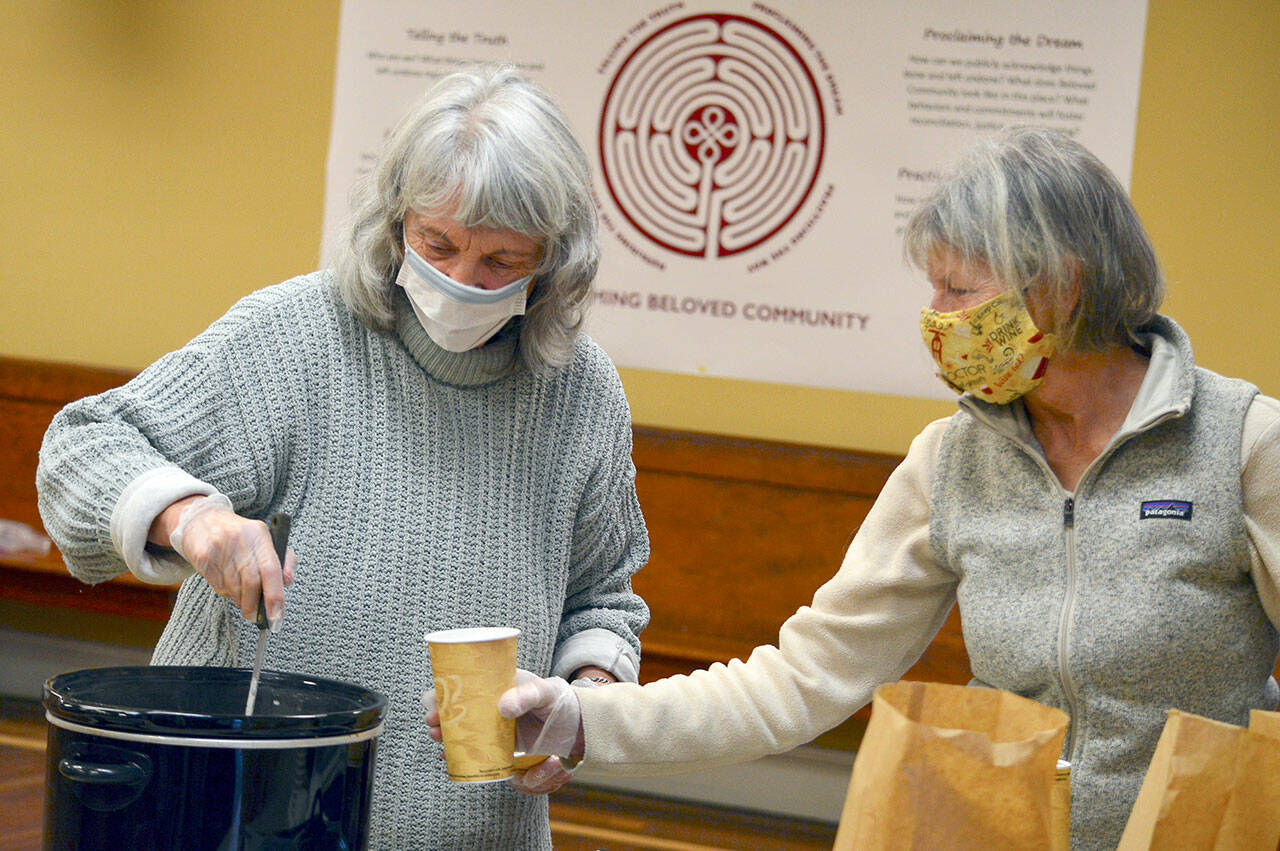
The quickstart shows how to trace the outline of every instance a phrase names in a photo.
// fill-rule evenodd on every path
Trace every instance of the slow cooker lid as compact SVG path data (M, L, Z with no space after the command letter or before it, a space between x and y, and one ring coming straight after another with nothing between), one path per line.
M188 666L138 666L87 669L58 675L45 682L43 704L50 715L78 724L111 731L173 736L247 739L314 738L363 732L379 725L386 707L385 696L361 686L337 680L263 670L253 716L243 715L252 672L246 669Z

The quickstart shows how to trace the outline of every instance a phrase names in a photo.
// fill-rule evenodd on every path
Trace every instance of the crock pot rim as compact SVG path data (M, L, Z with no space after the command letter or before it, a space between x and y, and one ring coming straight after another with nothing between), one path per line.
M262 712L248 717L241 712L201 713L120 701L94 699L93 688L103 689L142 678L153 687L164 684L167 677L179 682L185 674L206 678L199 686L212 688L231 685L246 689L251 672L247 669L198 666L127 666L83 669L59 674L45 682L43 700L46 714L91 730L111 730L149 736L238 740L298 740L349 735L380 727L387 702L384 695L360 685L326 677L275 671L262 671L262 682L281 689L303 690L305 696L329 696L346 702L338 708L320 713L274 715Z

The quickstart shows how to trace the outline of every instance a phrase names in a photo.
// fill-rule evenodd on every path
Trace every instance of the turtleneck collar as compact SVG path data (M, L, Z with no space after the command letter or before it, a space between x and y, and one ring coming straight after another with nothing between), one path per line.
M417 318L403 290L398 287L392 287L396 314L395 332L419 365L432 377L446 384L465 387L489 384L509 375L516 369L516 346L518 339L518 321L509 322L500 332L479 348L463 352L451 352L440 347L428 335Z
M1195 364L1191 341L1183 329L1167 316L1157 315L1149 324L1136 330L1136 343L1149 357L1147 370L1126 419L1117 433L1117 437L1129 434L1169 416L1183 416L1190 409L1195 390ZM959 405L999 432L1029 442L1033 441L1031 424L1021 399L1005 405L996 405L977 399L969 392L959 397Z

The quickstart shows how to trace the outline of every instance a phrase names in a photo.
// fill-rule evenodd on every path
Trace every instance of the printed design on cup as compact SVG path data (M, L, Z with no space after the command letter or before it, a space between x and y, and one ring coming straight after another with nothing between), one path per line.
M513 766L514 723L497 715L495 690L499 695L512 685L511 679L504 677L495 682L491 677L482 682L472 682L474 694L468 688L468 676L456 674L437 678L436 686L440 701L441 723L449 728L446 740L446 757L452 780L494 780L510 776ZM482 703L487 699L493 702L494 710L488 713Z
M467 712L464 679L459 675L447 675L436 677L436 689L441 696L438 710L442 723L449 723L455 725L463 725Z
M489 630L459 631L451 633L433 633L428 640L448 773L451 780L459 782L489 782L511 777L514 771L515 721L500 716L497 705L500 695L515 684L517 632L494 638Z

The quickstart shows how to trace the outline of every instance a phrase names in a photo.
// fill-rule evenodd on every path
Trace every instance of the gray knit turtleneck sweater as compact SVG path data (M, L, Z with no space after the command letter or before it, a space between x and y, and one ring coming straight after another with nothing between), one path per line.
M616 371L598 346L580 335L570 365L537 375L511 367L516 334L506 332L476 351L454 354L434 346L397 290L400 317L395 333L378 333L363 326L338 296L331 273L321 271L252 294L185 347L160 359L124 387L68 405L54 420L44 442L37 479L42 520L74 575L88 582L102 581L127 570L111 522L131 487L176 469L229 496L239 514L259 518L283 510L294 516L291 545L298 557L297 581L287 590L283 628L269 640L266 667L354 681L388 695L385 733L379 738L371 820L371 848L550 848L546 798L522 796L506 785L449 783L439 749L422 725L418 696L432 684L422 636L431 629L500 623L520 627L519 666L546 675L593 663L633 679L648 608L630 589L630 578L648 559L648 541L634 489L629 412ZM153 660L156 664L251 665L256 630L196 575L184 583ZM134 572L159 576L190 571L176 556L150 552Z

